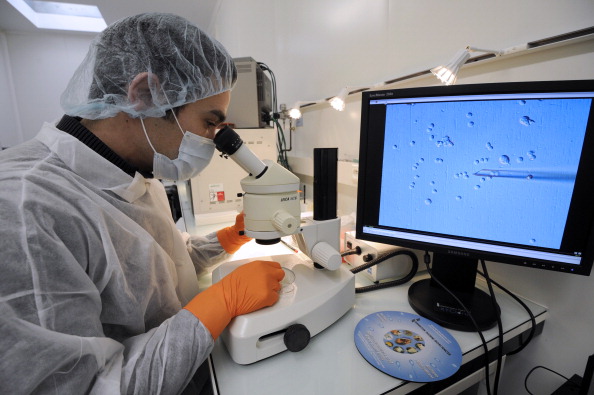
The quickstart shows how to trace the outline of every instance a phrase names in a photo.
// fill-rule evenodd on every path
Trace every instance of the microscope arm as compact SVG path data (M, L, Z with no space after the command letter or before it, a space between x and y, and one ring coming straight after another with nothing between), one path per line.
M293 236L296 240L300 250L310 258L315 263L329 270L336 270L341 266L342 260L339 250L340 218L330 219L332 220L317 221L307 218L302 221L300 232Z

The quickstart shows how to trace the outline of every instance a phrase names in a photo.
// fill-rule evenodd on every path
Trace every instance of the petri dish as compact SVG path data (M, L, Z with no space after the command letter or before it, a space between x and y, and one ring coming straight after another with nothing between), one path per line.
M293 291L294 289L295 273L291 270L287 268L283 267L282 266L282 270L286 273L283 279L281 280L280 285L281 283L281 288L279 292L280 294L289 293Z

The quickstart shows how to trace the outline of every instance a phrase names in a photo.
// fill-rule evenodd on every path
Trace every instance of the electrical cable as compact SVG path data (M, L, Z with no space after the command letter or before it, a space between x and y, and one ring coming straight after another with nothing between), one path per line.
M498 393L499 382L501 373L501 369L503 360L503 328L502 324L501 317L498 311L499 309L494 291L492 286L492 282L488 274L486 264L484 260L480 259L481 264L487 284L491 298L492 305L496 315L497 320L498 332L498 343L497 363L496 372L494 380L494 384L493 393L496 394Z
M345 251L341 253L341 257L347 256L350 255L355 255L355 254L359 255L363 252L362 251L360 246L356 246L355 248L348 250Z
M491 395L489 372L488 346L483 334L471 313L468 309L459 298L434 276L429 266L430 260L429 252L425 250L424 260L427 270L433 282L434 281L455 300L462 308L472 323L481 340L484 352L485 362L485 377L487 392L488 395Z
M288 162L287 152L291 150L286 148L286 142L283 129L279 122L277 118L273 118L273 122L277 125L277 144L278 156L277 160L279 164L280 164L287 169L291 170L290 166Z
M537 369L544 369L553 373L561 377L567 381L570 381L570 379L563 375L549 368L542 366L539 365L530 370L528 374L526 375L524 383L525 390L531 395L535 395L528 389L528 380L532 373Z
M286 141L283 129L278 120L278 112L277 87L275 74L269 66L262 62L257 62L258 66L264 71L268 72L271 78L272 90L272 110L271 108L272 115L269 115L268 121L272 121L276 125L277 137L277 152L278 150L277 162L287 169L291 171L286 152L291 150L286 148Z
M262 62L257 62L258 66L264 71L268 72L271 78L272 86L272 113L276 113L278 109L277 106L277 90L276 79L274 73L270 67L264 63Z
M521 351L530 343L534 336L536 331L536 320L534 315L527 305L518 297L510 291L500 284L495 281L491 279L490 282L506 293L519 303L527 312L530 317L531 323L532 324L530 333L529 333L528 337L517 349L507 353L507 355L513 355L518 353ZM478 272L481 276L485 277L485 274L479 271Z
M368 286L358 287L355 289L355 293L362 293L385 288L401 285L411 280L416 274L418 270L418 258L414 252L407 250L394 250L381 255L379 255L376 259L352 269L351 272L355 274L378 264L390 258L400 255L406 255L410 257L412 261L412 267L408 274L399 279L384 282ZM346 255L357 254L357 248L361 249L358 246L353 254L351 251L345 251Z

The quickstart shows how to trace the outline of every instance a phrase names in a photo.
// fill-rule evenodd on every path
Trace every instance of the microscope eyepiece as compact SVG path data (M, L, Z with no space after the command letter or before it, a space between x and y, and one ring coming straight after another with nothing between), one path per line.
M255 155L242 140L238 133L228 126L224 126L215 136L213 141L217 150L221 152L241 166L245 171L257 178L261 177L266 172L267 168L266 164L257 157Z
M213 141L217 150L229 156L233 155L242 145L243 141L239 135L231 128L229 126L225 126L214 137Z

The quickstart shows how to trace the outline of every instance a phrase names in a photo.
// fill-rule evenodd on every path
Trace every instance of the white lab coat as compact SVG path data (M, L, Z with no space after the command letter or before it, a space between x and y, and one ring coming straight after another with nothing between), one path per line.
M173 223L164 188L159 181L145 178L137 173L134 179L73 137L46 123L35 139L4 151L0 155L0 393L118 393L161 394L178 393L186 386L196 369L211 351L214 342L207 329L188 311L181 309L198 291L196 272L226 256L214 233L204 238L192 238L179 232Z

